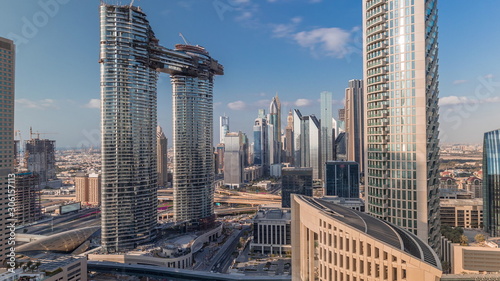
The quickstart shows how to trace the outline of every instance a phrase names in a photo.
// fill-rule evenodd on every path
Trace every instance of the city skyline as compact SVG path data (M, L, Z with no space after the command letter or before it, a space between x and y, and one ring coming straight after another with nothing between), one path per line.
M361 57L360 30L353 31L361 26L361 4L351 1L310 3L305 1L288 2L289 9L271 20L268 16L284 6L283 1L265 2L252 9L253 1L240 1L220 16L212 2L178 1L168 5L153 1L138 3L149 11L151 22L158 24L169 15L174 17L169 27L156 30L165 46L183 42L177 33L182 30L190 43L204 45L220 60L226 62L229 75L221 79L214 95L214 119L225 113L232 118L232 129L250 133L252 121L258 108L267 108L275 92L279 93L282 100L282 111L287 112L292 108L300 108L303 113L319 115L319 92L332 90L334 97L334 118L342 102L344 90L349 79L361 79ZM98 56L98 49L90 43L98 39L96 22L84 27L78 26L78 36L61 32L65 27L72 27L76 9L83 16L97 19L94 6L69 0L66 4L59 4L56 12L49 14L41 5L9 2L6 10L0 11L2 22L0 32L2 36L19 40L17 79L16 128L26 134L30 124L44 132L58 131L57 147L99 146L98 108L99 102L98 70L94 63ZM461 56L472 40L462 41L456 37L463 31L475 38L474 28L488 32L484 27L494 25L496 19L486 20L482 13L492 11L491 6L500 5L492 1L483 1L471 8L461 2L447 3L443 1L438 4L441 12L456 8L453 13L445 12L440 15L440 29L444 35L440 39L441 56L440 61L442 142L468 142L481 143L482 132L497 129L496 125L477 121L497 114L494 109L499 96L497 79L500 75L491 63L477 64L473 56ZM158 86L158 124L163 126L167 137L171 139L171 90L167 78L161 77ZM335 33L333 27L346 33L348 44L339 46L349 47L350 53L336 56L324 48L326 41L319 31ZM460 17L480 14L481 18L470 26L461 26ZM488 61L494 61L497 54L490 49L492 44L483 44L479 53L490 54ZM273 55L273 62L261 66L270 58L257 49L258 44L266 44L266 53ZM48 22L34 22L32 16L46 12ZM207 21L206 27L200 27L201 20L187 23L183 18L190 19L202 18ZM65 61L79 66L80 72L69 71ZM60 40L63 47L57 48L57 55L49 43ZM254 84L243 80L248 71L252 71ZM222 35L231 37L231 48L226 47ZM292 68L282 62L290 56L294 57ZM246 51L252 51L252 62L240 53ZM456 68L454 63L459 58L466 67ZM301 33L304 44L309 38L309 45L300 45L298 39ZM298 70L302 68L315 68L310 74ZM44 118L32 120L32 114L43 114ZM329 15L346 15L341 21ZM252 24L267 27L259 32ZM79 52L79 56L71 56L73 47ZM311 12L303 13L303 7L311 7ZM267 78L271 73L277 73L272 81ZM39 50L48 56L34 56ZM239 65L246 65L248 69L243 71ZM46 57L59 57L49 62ZM217 127L213 135L219 136ZM29 30L30 22L34 28Z

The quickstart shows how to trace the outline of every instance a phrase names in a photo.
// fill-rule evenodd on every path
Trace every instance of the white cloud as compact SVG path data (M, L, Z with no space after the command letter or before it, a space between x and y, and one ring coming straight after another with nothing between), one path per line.
M90 99L90 101L82 107L96 109L100 109L100 99Z
M500 103L500 97L493 97L481 99L471 98L463 96L460 97L456 96L450 96L446 97L440 98L439 103L440 106L451 106L455 105L472 104L493 103Z
M258 101L253 104L259 108L265 108L269 107L269 106L271 102L271 100L266 99L262 99Z
M246 108L246 103L240 100L239 101L231 102L227 104L228 108L229 108L233 110L242 110Z
M488 74L484 76L484 78L489 79L490 79L494 78L494 75L492 74Z
M300 107L304 107L313 105L314 101L313 100L305 99L297 99L294 103L295 106Z
M253 13L249 11L245 11L240 14L240 15L235 18L238 21L244 21L252 19L253 15Z
M334 28L320 28L309 31L305 31L299 32L293 35L293 39L301 46L310 49L313 54L317 55L321 53L327 56L338 58L342 58L351 53L352 51L349 45L351 38L351 33L340 28L332 27Z
M56 104L55 100L51 99L45 99L37 101L30 100L25 98L21 98L23 99L18 99L15 101L17 106L24 107L22 108L40 109L44 110L49 109L59 109L59 108Z
M462 84L468 82L468 80L456 80L452 82L454 84L452 85L457 85Z

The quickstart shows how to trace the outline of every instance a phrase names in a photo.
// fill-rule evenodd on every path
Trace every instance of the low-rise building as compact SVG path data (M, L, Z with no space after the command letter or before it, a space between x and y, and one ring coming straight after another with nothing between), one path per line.
M439 258L428 244L404 229L366 214L320 199L299 195L292 195L292 281L317 280L321 281L334 280L374 280L439 281L442 274L442 268Z
M263 254L274 254L283 255L288 253L291 248L290 224L291 216L290 210L270 208L260 209L257 213L253 220L253 240L251 244L251 250L255 252L259 252Z
M440 210L441 224L450 226L454 227L471 228L479 228L483 226L483 199L477 198L473 199L440 199Z

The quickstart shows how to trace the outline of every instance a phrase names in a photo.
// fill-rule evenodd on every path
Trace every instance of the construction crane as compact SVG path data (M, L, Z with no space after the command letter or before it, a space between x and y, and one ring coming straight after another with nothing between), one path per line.
M38 132L33 133L32 128L31 126L30 128L30 139L34 139L33 136L34 135L38 136L36 138L36 139L40 139L40 135L51 134L59 134L56 132L47 132L41 133L37 131Z

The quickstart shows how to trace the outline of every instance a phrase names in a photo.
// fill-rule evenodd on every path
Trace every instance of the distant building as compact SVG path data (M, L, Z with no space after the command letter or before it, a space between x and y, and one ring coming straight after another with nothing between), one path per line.
M290 199L292 194L300 194L308 196L312 196L313 184L313 168L300 168L296 167L294 168L282 168L282 208L291 208L291 203Z
M225 164L224 175L224 185L227 185L231 187L239 187L243 184L244 180L244 151L243 134L240 132L231 132L226 134L225 139L225 143L224 160Z
M338 110L339 120L340 121L345 122L346 118L345 117L346 112L345 108L342 108Z
M277 92L276 95L272 100L270 104L268 119L268 122L271 128L272 125L272 133L270 132L268 136L269 137L270 157L270 165L277 164L281 163L281 134L282 136L281 129L281 103L279 99Z
M320 126L321 130L320 137L320 145L321 157L319 165L323 166L325 162L334 160L334 132L332 120L333 118L332 105L333 96L331 92L325 92L320 93L320 107L321 113L320 115L321 119Z
M254 137L253 158L253 164L263 166L264 174L268 174L269 165L269 161L268 128L267 119L259 117L255 120L253 128Z
M255 216L253 220L253 240L251 244L251 250L254 252L259 252L263 254L274 254L283 255L290 252L291 248L291 227L290 223L291 219L291 214L290 210L274 209L260 209Z
M337 196L345 198L359 198L359 164L355 162L349 161L329 161L325 163L324 190L324 194L327 196Z
M364 144L364 116L365 112L364 108L363 87L363 80L350 80L348 83L348 87L345 91L345 116L346 114L345 123L345 135L347 151L347 160L356 162L360 164L360 174L363 175L364 171L363 167L365 158L364 151L365 151Z
M484 214L484 221L485 231L489 233L491 236L496 237L500 236L500 130L495 130L484 134L483 157L483 166Z
M101 178L100 174L96 173L92 173L88 174L84 173L77 173L75 180L75 185L76 201L85 204L96 206L100 206L101 202Z
M219 143L216 148L215 157L215 174L223 174L224 172L224 160L225 144L221 143Z
M225 143L225 136L229 131L229 117L224 115L225 116L220 116L220 138L219 143Z
M477 177L473 176L472 176L465 180L464 185L464 189L472 193L474 198L479 198L483 199L483 180Z
M293 142L294 150L294 167L311 167L313 170L313 179L320 179L322 175L320 140L320 121L313 115L307 116L303 116L298 109L294 109L293 114L293 123L294 129L293 133L294 143Z
M38 175L34 173L29 172L27 173L19 173L15 174L15 182L13 186L15 186L15 213L16 225L22 225L34 222L42 219L41 206L40 180Z
M244 168L244 181L247 182L251 182L259 179L263 177L263 170L262 166L258 165L254 165Z
M285 129L285 142L284 149L285 153L284 162L289 164L294 165L294 120L292 110L290 110L288 115L287 118L287 125Z
M442 225L447 225L452 227L473 228L478 228L483 226L483 198L477 198L473 199L440 199L440 216Z
M292 277L292 281L321 280L376 280L439 281L442 274L442 268L439 258L428 244L411 233L390 223L385 222L372 216L323 200L301 195L292 195Z
M157 126L157 163L158 185L160 187L166 187L168 184L168 140L165 135L160 126Z
M335 151L335 160L340 161L347 161L347 146L346 133L344 132L340 132L342 133L339 133L335 140L335 145L334 143Z
M36 173L40 176L40 180L42 187L49 180L56 178L55 153L55 140L42 139L34 138L26 141L25 150L25 162L27 166L28 171Z

